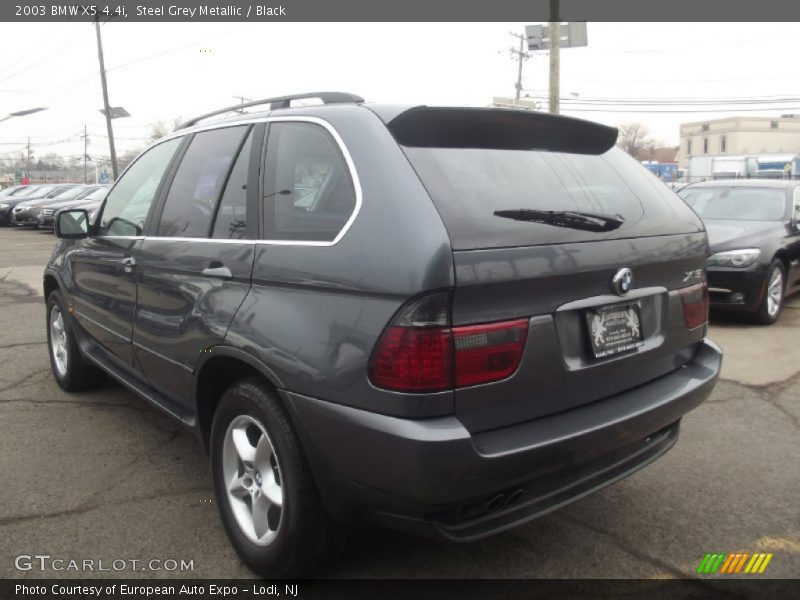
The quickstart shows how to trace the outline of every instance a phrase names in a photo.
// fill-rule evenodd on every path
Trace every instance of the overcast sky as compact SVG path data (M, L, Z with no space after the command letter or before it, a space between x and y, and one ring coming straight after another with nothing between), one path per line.
M111 23L102 26L111 105L125 107L133 116L114 121L119 153L142 146L153 122L194 115L235 103L234 94L255 98L317 90L351 91L373 101L482 106L491 103L493 96L513 96L517 69L507 49L516 42L508 32L523 32L525 23L442 24L166 23ZM796 69L800 23L724 23L588 23L588 47L561 51L562 96L585 104L562 103L562 113L614 125L638 121L647 125L655 137L673 145L678 143L679 124L736 114L775 115L800 111L800 71ZM70 23L0 24L0 120L9 112L40 106L50 107L45 112L0 122L0 157L21 148L29 135L37 157L50 152L80 156L84 122L89 126L89 154L108 155L101 94L94 25ZM541 51L524 63L523 86L534 98L547 96L548 55ZM715 104L632 107L618 101L713 100ZM772 105L724 104L719 99L789 97L796 100ZM722 111L718 112L632 112L633 108L652 111ZM594 99L609 99L616 104L598 105Z

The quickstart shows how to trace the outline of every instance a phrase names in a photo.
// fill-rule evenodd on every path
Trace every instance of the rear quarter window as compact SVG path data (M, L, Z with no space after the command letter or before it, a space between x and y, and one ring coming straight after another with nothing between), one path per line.
M356 207L356 193L348 166L336 142L324 128L316 124L297 122L281 122L270 124L264 170L264 194L262 200L265 221L264 226L266 239L293 241L330 242L334 241L348 222Z

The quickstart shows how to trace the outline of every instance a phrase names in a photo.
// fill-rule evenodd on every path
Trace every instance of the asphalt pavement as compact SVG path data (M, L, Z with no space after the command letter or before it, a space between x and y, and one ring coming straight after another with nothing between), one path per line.
M709 335L726 350L722 378L709 400L685 417L677 446L652 465L613 486L515 530L469 545L444 545L360 525L351 526L348 546L322 577L460 578L489 577L514 578L697 578L695 570L706 553L727 552L774 553L762 577L800 577L800 300L794 298L773 327L752 326L735 319L713 320ZM53 381L47 356L41 273L54 241L51 233L0 228L0 577L251 577L228 543L214 505L207 457L192 436L157 410L114 383L89 393L66 394ZM70 561L93 560L94 571L69 570ZM45 555L50 559L24 558Z

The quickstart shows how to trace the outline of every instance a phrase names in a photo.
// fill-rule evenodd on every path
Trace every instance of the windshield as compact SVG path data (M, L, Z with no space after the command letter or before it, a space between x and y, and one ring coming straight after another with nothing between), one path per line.
M24 195L29 196L42 197L56 189L56 186L52 185L45 185L43 186L38 186L37 189L33 190L29 193Z
M45 188L51 189L55 186L41 186L38 185L34 186L21 187L19 191L13 193L13 195L20 197L28 196L36 194L41 190Z
M46 194L46 199L51 199L56 197L70 189L73 189L77 186L71 185L67 185L65 186L55 186L50 192Z
M93 191L82 198L84 200L95 200L99 201L103 200L108 193L111 188L103 187L104 188L99 188Z
M80 186L76 186L78 187L70 188L55 196L53 199L61 201L74 199L86 192L86 189Z
M695 188L684 188L679 194L691 208L703 219L739 220L744 221L778 221L783 219L786 205L786 194L784 189L745 187L699 187Z

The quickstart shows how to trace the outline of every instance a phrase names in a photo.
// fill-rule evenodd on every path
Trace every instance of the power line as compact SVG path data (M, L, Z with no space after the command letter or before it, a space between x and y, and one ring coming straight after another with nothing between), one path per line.
M34 67L45 61L52 60L52 57L57 54L57 52L68 45L72 45L76 43L74 35L71 31L68 37L58 46L50 50L43 56L39 58L39 59L27 64L10 75L0 78L0 82L15 78L19 76L27 73Z
M123 69L138 64L152 60L196 45L205 44L210 40L219 38L236 32L253 25L249 23L235 28L185 44L179 45L160 52L106 68L106 73ZM66 86L66 89L55 94L44 103L49 105L57 104L57 100L62 99L79 88L86 82L92 79L98 75L100 71L96 71L91 74L46 88L46 91L60 90ZM36 90L37 93L44 90Z
M36 42L25 51L18 55L21 59L36 49L41 47L48 39L51 39L51 32L55 30L59 26L55 26L50 29L40 38L38 38ZM4 68L0 68L0 74L4 73L11 69L15 66L18 61L11 59L8 65Z
M673 79L669 80L665 79L652 80L636 79L608 79L610 78L601 79L564 78L564 81L579 83L606 84L613 86L620 84L636 84L640 85L653 84L696 84L717 83L747 81L782 80L784 81L792 79L791 74L785 75L764 76L756 77L740 77L708 78L704 77L700 79Z
M681 98L643 98L621 97L584 96L562 96L563 101L583 103L624 103L670 105L689 104L751 104L791 102L800 101L800 96L787 94L773 95L749 97L721 97L713 98L709 97L691 98L687 97ZM526 90L542 96L546 94L546 90Z
M609 50L611 51L600 50L595 52L596 56L624 55L633 54L637 55L646 54L676 53L681 52L691 52L696 53L701 50L706 49L731 46L736 47L747 45L774 43L796 41L796 37L788 38L778 38L770 37L761 39L739 40L726 42L715 40L714 44L707 44L694 46L684 45L672 47L631 50Z
M253 24L248 24L211 36L207 36L192 42L184 44L147 56L107 68L107 72L117 70L138 64L176 52L186 48L201 44L205 44L210 40L225 36L240 30L251 26Z
M796 103L800 102L800 98L787 98L779 100L766 102L751 101L739 102L712 102L692 101L670 102L625 101L594 101L588 100L584 101L575 99L563 98L564 104L573 105L602 106L621 107L635 107L639 106L646 107L729 107L733 110L737 107L762 106L763 110L767 110L776 105L790 103Z
M716 109L693 109L671 110L634 109L630 108L623 109L605 108L580 108L569 106L565 108L570 112L593 112L626 113L680 114L697 113L721 113L744 112L765 112L769 110L780 111L796 111L800 110L800 104L792 107L771 107L770 109L760 108Z

